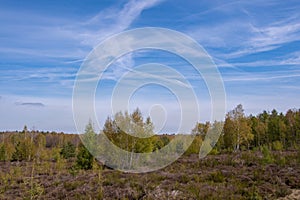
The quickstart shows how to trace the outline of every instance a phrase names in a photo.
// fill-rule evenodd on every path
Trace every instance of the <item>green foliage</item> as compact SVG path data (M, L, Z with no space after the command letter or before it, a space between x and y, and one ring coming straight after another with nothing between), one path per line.
M263 163L264 164L270 164L274 162L274 159L272 154L267 146L263 146L262 148L263 160L262 159Z
M281 155L277 155L279 154L275 155L274 154L274 158L275 164L276 164L280 166L285 166L287 162L285 157Z
M60 153L61 154L63 158L68 159L74 157L75 157L76 152L74 151L76 150L74 145L71 143L69 142L65 144L62 149Z
M27 138L25 141L20 141L16 144L15 149L15 151L12 156L12 160L15 161L30 160L33 156L33 146Z
M198 154L201 146L202 144L202 137L198 135L196 135L192 143L186 151L185 154L187 155L194 154Z
M272 144L272 149L278 151L283 150L283 146L281 142L279 141L274 141Z
M76 166L77 168L87 170L92 169L94 160L93 156L86 147L82 144L79 146L79 150L77 155Z
M52 155L51 156L53 160L57 162L58 161L61 159L60 149L58 148L52 148L52 152L51 150Z
M249 119L244 115L244 110L241 104L240 104L228 113L225 120L224 129L224 138L225 146L228 148L232 148L236 150L240 150L241 145L246 145L244 146L249 147L250 143L254 138L254 136L252 133L250 123L251 123Z
M39 199L39 198L45 191L44 187L40 184L35 182L33 182L32 181L30 190L28 190L29 196L30 194L30 199Z
M88 150L92 153L96 153L97 151L97 134L95 132L91 121L90 120L85 129L85 132L82 136L81 134L83 144L85 145Z
M261 195L260 195L258 190L257 187L253 186L252 188L247 188L250 190L245 190L243 194L243 196L247 197L246 198L246 199L251 200L261 200L263 199Z
M203 139L207 133L210 126L210 122L205 122L207 123L196 123L195 127L194 128L193 130L192 128L192 134L196 135L200 135L202 138Z
M217 148L213 148L210 152L209 154L211 155L215 155L219 154L219 150L218 152Z
M115 115L113 119L109 117L106 121L104 125L103 132L114 144L125 150L129 152L140 153L151 152L162 147L163 147L164 143L158 142L154 136L153 131L154 128L150 118L149 117L145 120L144 120L140 110L137 108L132 114L119 112Z
M249 115L249 117L245 116L242 106L239 105L227 114L225 119L223 133L220 138L218 143L218 150L225 149L230 151L239 149L243 150L250 149L255 149L266 145L271 147L271 149L278 151L285 149L295 149L300 143L300 110L288 110L286 114L279 113L274 109L270 112L264 111L256 116ZM192 130L195 131L195 128Z
M222 172L218 171L214 172L213 171L210 175L209 173L207 180L209 180L217 183L221 183L225 181L225 178Z
M0 161L5 161L6 159L6 153L4 144L1 144L0 147Z

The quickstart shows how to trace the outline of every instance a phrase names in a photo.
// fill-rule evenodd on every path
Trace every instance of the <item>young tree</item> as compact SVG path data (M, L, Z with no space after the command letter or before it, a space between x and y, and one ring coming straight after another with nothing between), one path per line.
M63 147L61 151L60 150L60 154L61 154L63 158L68 159L74 157L75 157L76 152L75 151L75 147L71 142L67 142Z
M27 160L29 161L33 158L34 154L35 147L30 138L25 135L25 133L21 133L21 135L19 135L13 139L14 141L15 150L12 155L12 160L15 161Z
M93 156L86 147L82 144L80 144L79 147L77 156L76 165L79 169L82 169L87 170L92 169L94 160L94 158Z
M0 144L0 161L5 161L6 159L6 153L4 144Z
M82 141L85 146L92 154L96 154L97 152L97 135L94 130L91 120L90 120L85 129L85 133L82 135L81 136Z

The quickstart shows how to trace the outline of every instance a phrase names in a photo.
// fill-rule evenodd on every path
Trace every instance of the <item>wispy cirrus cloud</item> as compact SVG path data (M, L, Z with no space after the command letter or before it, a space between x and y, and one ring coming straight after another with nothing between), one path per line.
M296 21L288 22L285 20L282 22L267 26L263 27L254 27L256 26L250 23L252 30L250 33L251 36L242 43L242 49L237 51L226 54L226 58L234 58L243 56L255 53L270 51L279 48L284 45L293 42L300 41L300 22Z
M232 76L224 76L223 79L226 82L254 82L269 81L277 79L280 80L278 79L286 80L292 78L299 78L300 76L300 72L298 71L294 73L292 73L289 71L284 74L272 73L254 73L242 74L238 75L236 74Z
M271 59L264 59L251 61L245 62L232 62L230 63L220 59L216 58L214 59L218 67L226 67L238 69L239 67L239 71L241 68L248 67L274 67L279 66L283 67L294 66L299 66L300 64L300 52L295 52L291 53L288 53L282 56Z
M111 35L127 29L140 15L143 11L152 7L163 1L161 0L145 0L139 1L135 0L131 0L122 6L112 6L101 11L93 17L87 19L86 17L80 20L70 18L42 16L39 14L15 11L7 12L3 12L0 16L7 19L7 29L2 29L0 33L13 35L8 40L4 38L0 39L1 44L0 52L6 55L12 55L16 58L24 59L30 56L34 56L36 60L38 57L47 58L59 58L71 61L81 61L92 48L105 38ZM17 21L15 16L19 16ZM26 41L31 41L30 43Z
M95 16L85 22L81 22L80 27L92 27L92 30L87 29L81 33L79 31L78 37L81 38L83 44L86 44L90 46L94 46L107 37L111 35L122 31L126 29L138 18L142 11L152 7L162 2L164 0L144 0L140 1L136 0L132 0L127 3L120 9L116 8L110 8L100 12Z
M255 1L250 3L243 1L235 1L223 4L213 3L204 11L190 16L194 21L205 21L205 17L211 18L213 12L215 16L210 23L200 23L188 27L186 32L198 40L212 55L214 57L221 59L235 59L263 52L268 52L279 48L293 42L300 41L300 24L298 11L300 6L282 5L278 2L271 0L262 2Z
M145 0L139 1L135 0L131 0L123 4L116 4L103 9L93 16L85 16L81 18L72 18L65 16L55 16L41 15L40 13L12 10L0 12L0 20L6 18L5 25L6 29L1 29L0 35L10 35L10 37L0 37L0 54L3 59L1 66L1 82L9 82L11 87L13 85L17 86L30 87L30 83L36 91L41 91L44 84L53 85L57 92L67 88L70 94L79 65L94 46L107 37L111 35L127 29L140 15L143 11L159 4L163 0ZM130 67L129 65L134 65L134 61L130 55L128 55L119 60L116 65ZM114 67L112 77L120 76L123 68Z
M111 1L84 2L74 1L70 3L43 2L42 4L36 1L23 3L3 2L0 9L0 22L1 26L0 35L0 71L1 111L8 114L1 119L2 123L0 129L14 129L22 128L25 124L48 130L75 130L72 118L72 90L77 71L87 54L100 42L113 34L136 27L151 26L165 27L187 33L199 42L214 59L221 72L228 97L228 109L234 107L237 103L241 103L253 113L266 109L278 108L282 111L291 107L299 106L299 88L300 74L299 70L300 62L299 45L300 25L299 16L300 4L294 1L285 2L276 0L267 0L241 1L232 0L228 2L214 1L192 1L131 0L115 2ZM111 65L104 77L106 82L102 88L104 94L126 72L133 73L129 84L136 85L139 79L146 79L150 74L137 72L134 66L155 61L173 67L185 76L194 88L199 88L199 99L209 99L209 94L205 95L202 91L203 80L195 70L189 70L185 62L180 62L172 57L166 57L160 60L158 54L148 56L137 56L133 53L125 55ZM146 88L135 105L143 105L143 109L147 110L150 105L158 100L154 94L162 98L165 91ZM105 102L100 101L99 106L105 110L99 114L100 123L105 120L110 103L109 99ZM172 82L178 85L182 84L173 76L165 76L164 82ZM34 107L30 103L41 103L45 105L42 113L40 107ZM170 100L161 99L163 104L170 105ZM108 96L102 95L102 89L99 96L100 100ZM160 74L158 70L154 78L159 78ZM22 102L26 105L16 105L15 102ZM54 9L48 9L47 3ZM204 115L211 112L205 110ZM92 75L86 78L96 78ZM158 39L157 43L164 42Z

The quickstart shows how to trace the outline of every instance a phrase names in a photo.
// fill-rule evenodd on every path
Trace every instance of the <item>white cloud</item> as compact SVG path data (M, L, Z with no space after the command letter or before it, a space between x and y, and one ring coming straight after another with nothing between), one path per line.
M299 41L300 39L300 23L296 21L287 22L286 20L282 21L282 22L269 25L261 27L255 27L255 25L251 24L252 31L248 34L251 36L245 38L245 42L241 43L242 47L240 50L226 54L226 58L232 58L239 57L255 53L270 51L278 48L285 44L292 42Z
M16 13L12 12L1 11L0 17L9 19L5 29L1 30L2 33L12 35L12 37L7 40L0 40L2 44L0 50L1 53L11 56L13 54L14 58L26 58L29 56L44 58L59 58L73 60L77 61L83 59L92 48L104 39L112 35L127 29L140 15L144 9L148 9L160 3L163 0L130 0L121 8L115 7L111 7L101 11L95 16L90 19L83 18L80 22L77 17L76 19L41 16L40 14L21 12ZM19 16L19 21L15 20L15 16ZM28 41L33 41L35 42L28 43Z
M245 81L246 82L255 81L256 83L259 81L269 81L275 79L283 79L296 78L300 77L300 73L291 73L289 70L288 74L283 75L273 74L275 73L269 74L268 73L262 74L257 73L255 74L240 75L230 76L223 76L223 80L226 82L241 82Z
M106 38L113 34L118 33L125 30L130 27L131 24L139 17L143 10L150 8L159 4L163 0L131 0L122 7L122 9L110 8L100 12L95 16L89 20L80 24L79 23L79 27L75 27L75 33L77 31L78 38L82 44L95 47L94 46ZM85 27L90 27L85 30L80 30ZM92 27L92 30L89 28Z
M189 20L198 21L197 26L193 25L187 28L186 32L195 38L215 56L224 59L237 58L256 53L270 51L280 47L288 43L298 41L300 40L300 24L298 11L289 7L289 5L282 5L278 2L270 0L272 1L256 2L251 1L251 2L236 1L223 4L216 4L206 11L190 16ZM213 15L219 16L205 23L205 18L209 19ZM282 7L291 12L282 11L281 6ZM263 13L263 8L268 9L268 12Z

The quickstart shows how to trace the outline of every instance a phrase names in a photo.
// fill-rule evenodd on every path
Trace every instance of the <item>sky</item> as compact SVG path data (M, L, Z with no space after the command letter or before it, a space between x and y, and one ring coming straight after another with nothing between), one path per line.
M300 108L300 4L297 0L286 1L272 0L258 1L184 0L133 0L125 1L93 0L81 1L77 0L45 1L32 0L22 1L0 0L0 131L21 130L25 124L31 129L76 133L72 108L72 95L77 73L87 55L98 45L112 35L136 28L151 27L160 27L182 32L197 41L211 57L221 74L226 94L226 111L232 109L238 104L242 104L247 114L256 114L265 110L270 111L274 108L281 112L285 112L290 108ZM95 97L95 106L100 127L108 115L112 115L110 102L113 89L123 75L140 65L153 62L167 65L182 74L195 91L200 104L201 121L210 120L211 105L209 92L203 80L185 60L168 52L153 50L141 50L123 56L109 67L98 88ZM180 103L169 89L156 85L147 85L137 89L128 102L129 111L139 106L145 116L151 115L158 132L176 132L176 127L180 122ZM187 133L192 127L186 127Z

